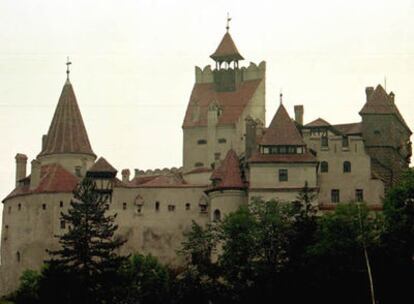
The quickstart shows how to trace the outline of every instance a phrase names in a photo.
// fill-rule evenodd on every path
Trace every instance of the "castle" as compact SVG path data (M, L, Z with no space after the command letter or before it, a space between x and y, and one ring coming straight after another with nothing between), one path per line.
M42 138L42 148L36 159L32 160L30 176L26 174L27 157L23 154L16 154L16 187L4 200L1 242L0 295L16 289L22 270L39 268L47 257L46 249L57 249L57 240L54 236L64 233L68 227L59 215L69 207L73 189L82 177L87 175L95 179L101 190L111 192L111 211L118 214L119 233L129 239L120 253L151 253L167 264L177 265L181 262L176 253L183 238L183 232L189 228L193 220L201 224L216 221L256 197L292 202L306 183L318 192L317 203L320 210L332 210L338 202L364 201L373 209L381 209L381 200L386 190L398 181L402 171L408 167L411 155L410 130L396 106L394 93L388 93L380 86L366 88L366 101L361 103L361 121L345 124L333 124L321 118L304 124L304 108L301 104L294 107L294 120L289 116L282 102L267 128L265 121L265 98L266 62L245 67L238 66L243 59L227 29L218 47L211 56L216 67L195 68L195 81L183 122L183 167L148 171L135 170L133 177L128 169L122 169L120 179L116 178L117 170L104 158L98 159L91 146L69 75L61 93L49 130Z

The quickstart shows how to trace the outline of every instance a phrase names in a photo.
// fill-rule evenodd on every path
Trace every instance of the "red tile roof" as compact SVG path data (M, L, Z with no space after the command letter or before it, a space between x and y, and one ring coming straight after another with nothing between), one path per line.
M227 31L226 33L223 37L218 47L214 53L210 56L213 60L218 61L225 61L242 60L244 59L240 54L231 36Z
M16 187L4 200L17 196L30 194L37 193L71 193L75 188L79 181L77 177L68 171L58 164L49 164L41 167L41 172L39 184L37 188L30 190L30 176L25 179L27 179L24 184Z
M263 145L306 145L303 141L302 137L297 128L293 120L289 116L283 104L281 104L278 109L274 117L269 126L266 130L260 144Z
M319 127L330 126L330 123L325 120L321 118L319 118L305 125L305 127Z
M395 114L402 124L411 132L410 128L409 128L392 99L380 84L376 88L367 99L367 101L359 113L362 114Z
M210 179L212 180L216 180L217 184L210 189L211 190L236 189L244 189L246 186L242 179L241 175L239 158L234 150L230 149L227 154L221 165L214 171Z
M206 173L214 171L210 168L202 167L198 168L196 168L192 170L185 173L184 174L184 175L200 173Z
M117 171L105 158L101 157L100 157L88 171L89 172L104 172L117 173Z
M167 175L161 175L142 184L141 183L141 187L150 187L171 186L178 186L187 185L181 174L171 174Z
M80 111L77 102L73 88L70 82L67 80L64 86L47 135L44 147L39 155L40 156L52 154L73 153L86 154L95 156L92 150Z
M317 162L316 158L312 154L308 152L303 154L262 154L258 152L254 153L248 161L248 162L253 163L315 163Z
M222 112L218 119L218 124L221 125L235 124L241 115L256 91L262 80L249 80L241 83L239 88L235 91L229 92L215 92L215 83L196 83L193 88L182 127L207 126L207 114L209 105L213 102L217 102L221 108Z

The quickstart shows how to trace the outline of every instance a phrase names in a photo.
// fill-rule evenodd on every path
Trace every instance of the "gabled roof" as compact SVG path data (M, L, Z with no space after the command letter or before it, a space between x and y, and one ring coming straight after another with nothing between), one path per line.
M214 83L196 83L193 88L188 106L186 112L183 124L183 128L198 126L207 126L207 120L208 108L211 103L216 102L221 110L221 114L218 118L218 125L224 125L235 124L254 95L261 82L261 79L242 82L236 91L228 92L216 92Z
M89 172L93 172L97 173L101 172L117 173L117 171L105 158L101 157L100 157L88 171Z
M324 127L331 126L330 123L325 120L321 118L319 118L305 125L305 127Z
M289 116L283 104L281 104L278 109L275 115L268 128L267 128L260 144L263 145L305 145L301 136L295 124Z
M39 156L54 154L62 154L71 153L86 154L95 156L92 150L84 124L80 110L78 106L75 94L71 83L67 80L63 88L48 132L44 146Z
M387 93L381 85L378 85L374 91L367 97L367 101L359 113L360 115L365 114L393 114L397 116L397 117L403 125L403 126L407 128L411 134L411 131L402 116L395 104L392 97L389 95Z
M227 154L221 165L215 170L214 170L212 175L210 179L217 181L216 185L210 190L227 189L241 189L245 188L245 184L242 179L241 175L239 158L234 150L230 149Z
M210 56L213 60L218 61L227 61L227 62L235 60L242 60L244 59L240 54L229 32L226 32L226 33L223 37L218 47L214 53Z
M27 180L22 184L16 187L4 200L17 196L30 194L37 193L71 193L75 188L79 181L79 178L74 175L70 172L65 169L59 164L52 164L48 165L41 166L41 172L39 184L37 188L30 190L30 176L26 178Z

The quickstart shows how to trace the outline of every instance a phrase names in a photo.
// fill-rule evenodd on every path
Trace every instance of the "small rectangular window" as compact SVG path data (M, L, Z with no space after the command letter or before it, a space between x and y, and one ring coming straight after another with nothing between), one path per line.
M218 143L223 144L227 142L225 138L220 138L219 140L218 138Z
M19 202L18 207L19 212L21 209L21 204Z
M191 207L190 203L186 203L185 208L187 209L185 210L190 210Z
M332 189L331 192L331 202L334 203L339 203L340 201L340 193L339 189Z
M125 210L127 209L127 203L125 202L124 201L122 206L124 211Z
M203 139L201 139L197 141L198 146L199 145L202 145L207 144L207 141Z
M60 208L64 207L63 206L63 201L60 201Z
M168 205L168 211L172 212L175 211L175 205Z
M65 229L66 227L66 222L63 220L61 220L60 223L60 227L61 229Z
M155 210L158 211L159 211L160 207L160 203L161 202L157 201L155 203Z
M42 204L42 209L45 210L46 210L46 204Z
M288 181L288 170L286 169L279 169L279 181L281 181L279 182Z
M363 189L356 189L355 194L355 198L356 202L363 202L364 200Z
M269 149L270 148L267 147L263 148L263 154L269 154Z
M222 153L215 153L214 155L214 159L217 161L218 160L220 160L221 154Z
M321 137L321 147L328 147L328 137L325 135Z
M349 140L348 136L343 136L342 139L342 147L347 148L349 147Z

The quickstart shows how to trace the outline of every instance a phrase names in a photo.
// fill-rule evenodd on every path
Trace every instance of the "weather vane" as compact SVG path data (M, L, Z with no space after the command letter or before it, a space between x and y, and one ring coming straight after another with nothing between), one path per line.
M67 68L66 72L67 76L67 80L69 80L69 76L70 72L69 67L72 63L72 61L71 63L68 56L67 59L67 63L66 61Z
M228 12L227 14L227 23L226 27L227 33L229 31L231 18L230 17Z

